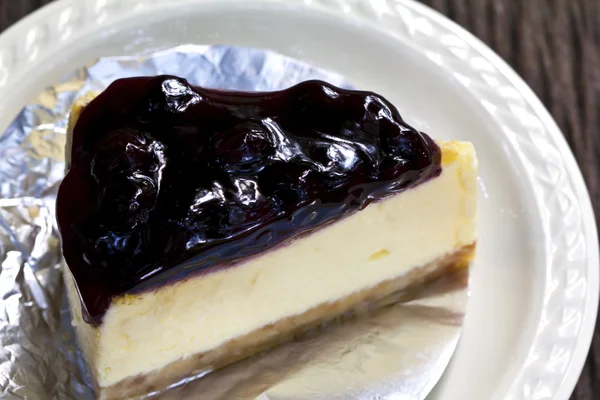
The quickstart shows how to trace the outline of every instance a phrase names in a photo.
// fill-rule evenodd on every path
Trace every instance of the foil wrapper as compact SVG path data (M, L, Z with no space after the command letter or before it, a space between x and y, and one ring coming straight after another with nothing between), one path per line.
M132 76L166 74L181 76L198 85L235 90L265 91L283 89L308 79L321 79L342 87L352 87L343 77L266 50L225 46L205 46L187 45L150 54L100 59L73 72L60 81L49 86L21 111L0 138L0 361L0 394L3 399L93 399L94 395L70 323L70 314L61 277L63 263L54 215L57 188L64 174L64 148L68 112L75 98L88 90L104 88L115 79ZM344 399L415 400L425 398L447 365L459 338L467 297L467 271L431 284L416 297L389 299L376 312L356 313L343 322L322 326L289 343L205 376L187 379L160 393L148 394L150 398L182 399L186 398L237 399Z

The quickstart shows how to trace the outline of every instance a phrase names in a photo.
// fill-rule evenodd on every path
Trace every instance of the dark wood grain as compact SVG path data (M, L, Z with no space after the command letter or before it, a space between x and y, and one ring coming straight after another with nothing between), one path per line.
M589 189L596 214L600 214L600 0L421 0L427 4L459 23L484 41L513 66L539 96L554 117L564 133L581 167ZM580 379L572 396L572 400L585 400L600 399L600 331L596 329L593 344ZM51 0L0 0L0 32L18 20Z

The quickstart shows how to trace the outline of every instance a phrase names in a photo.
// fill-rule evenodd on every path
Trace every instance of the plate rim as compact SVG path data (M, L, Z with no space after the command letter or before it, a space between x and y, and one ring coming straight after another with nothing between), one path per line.
M585 240L586 249L585 272L585 303L579 313L582 321L575 335L575 344L559 385L548 398L567 399L573 391L581 373L592 341L598 310L600 279L600 257L597 227L591 200L579 166L561 130L541 101L523 79L499 56L483 42L468 31L437 11L414 0L393 0L367 1L359 5L359 0L247 0L256 3L291 3L323 9L369 22L402 21L394 27L386 23L378 27L389 33L414 39L414 34L408 30L406 16L401 13L408 11L425 18L461 40L495 68L497 72L519 95L532 110L536 118L542 123L544 133L558 152L561 166L566 172L566 183L578 204L580 215L580 234ZM39 41L49 41L58 23L59 14L69 8L80 7L82 16L78 26L83 27L85 19L105 10L92 7L93 3L83 0L58 0L42 7L11 26L0 35L0 50L0 59L0 92L6 83L11 71L36 58L43 50ZM534 399L535 381L525 379L530 374L534 364L520 367L509 391L509 398ZM146 8L171 3L204 2L208 0L153 0L133 0L129 3L145 3ZM49 34L38 40L36 35L40 26ZM134 13L131 7L122 13ZM29 39L32 31L34 40ZM523 380L519 386L514 383ZM116 3L108 1L108 5Z
M503 59L491 48L473 34L447 17L435 10L414 0L400 0L403 2L447 27L450 31L464 40L493 63L498 70L519 92L533 110L544 126L546 132L559 152L568 176L577 196L581 211L581 226L585 236L588 253L587 266L586 312L583 313L583 321L579 330L575 348L570 359L561 383L551 398L556 399L569 399L579 379L592 343L597 318L600 296L599 290L600 286L600 258L597 226L590 195L581 170L571 149L562 131L548 110L536 94L520 75ZM510 398L514 398L516 389L513 384L509 392ZM518 375L525 375L525 367L521 366ZM524 398L529 398L523 393L525 387L521 392Z

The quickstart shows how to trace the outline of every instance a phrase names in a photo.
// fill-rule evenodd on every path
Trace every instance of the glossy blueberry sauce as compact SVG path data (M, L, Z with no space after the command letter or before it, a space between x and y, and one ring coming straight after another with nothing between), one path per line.
M147 290L216 267L225 267L266 250L365 207L370 203L418 184L440 173L440 149L430 138L405 124L395 107L382 97L370 92L343 90L321 81L308 81L282 91L265 93L229 92L190 86L185 80L170 76L117 80L85 108L74 128L70 168L60 187L57 202L57 214L65 259L75 278L82 300L84 317L88 323L99 325L114 296Z

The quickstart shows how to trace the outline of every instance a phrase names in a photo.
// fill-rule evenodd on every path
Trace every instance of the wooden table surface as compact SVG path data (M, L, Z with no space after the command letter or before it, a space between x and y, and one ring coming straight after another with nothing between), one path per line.
M600 0L422 0L469 30L488 44L522 76L542 100L562 129L581 167L589 189L596 214L600 215L600 6ZM592 347L580 379L572 396L572 400L585 400L600 399L600 332L597 326ZM53 0L0 0L0 32L27 14Z

